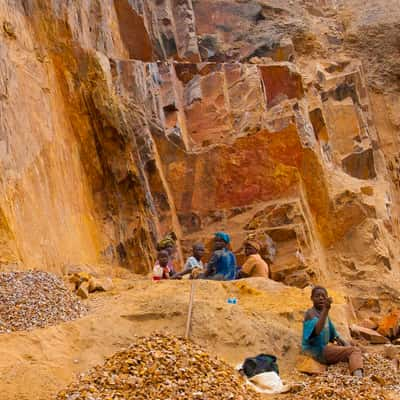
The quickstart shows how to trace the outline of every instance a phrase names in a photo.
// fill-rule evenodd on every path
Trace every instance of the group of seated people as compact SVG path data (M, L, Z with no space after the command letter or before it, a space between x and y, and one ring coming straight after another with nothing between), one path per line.
M214 247L212 255L205 265L202 259L205 252L205 246L201 243L194 244L192 255L188 258L182 271L177 273L174 266L175 239L173 235L169 235L158 244L158 252L157 261L153 270L153 280L170 279L180 279L187 275L192 279L203 279L225 281L249 277L258 277L269 278L269 267L266 261L261 257L260 252L262 245L257 239L248 239L244 244L244 249L247 259L241 267L237 266L236 258L232 251L229 250L230 240L230 236L224 232L216 232L214 238Z

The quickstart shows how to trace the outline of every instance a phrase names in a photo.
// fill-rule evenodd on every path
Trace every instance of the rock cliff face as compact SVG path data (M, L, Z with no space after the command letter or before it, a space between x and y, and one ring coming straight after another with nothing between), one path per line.
M350 289L354 307L361 312L377 295L376 308L385 307L385 301L397 297L399 182L399 81L398 42L400 32L394 0L369 2L324 0L313 1L221 0L19 0L0 3L1 40L0 45L0 212L1 264L44 268L59 271L71 264L120 264L141 273L149 270L156 240L171 229L177 233L183 255L194 240L207 240L215 229L225 229L233 234L233 249L239 253L245 236L272 237L278 249L271 273L276 280L301 287L312 281L339 283Z

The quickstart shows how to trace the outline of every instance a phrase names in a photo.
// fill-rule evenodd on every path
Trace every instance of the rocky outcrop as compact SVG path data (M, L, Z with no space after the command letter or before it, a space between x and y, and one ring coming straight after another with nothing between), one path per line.
M208 240L215 229L225 229L232 233L234 250L242 261L241 242L248 235L274 239L277 254L271 269L273 278L302 288L312 281L343 283L357 292L352 294L353 305L360 304L363 281L374 282L374 292L397 292L391 277L398 268L395 249L399 225L393 213L397 208L396 161L382 132L389 128L382 112L373 113L383 103L373 95L371 104L363 66L346 52L346 11L355 12L350 1L265 1L149 0L81 1L67 5L60 1L19 1L0 5L3 39L0 44L0 166L1 170L0 207L0 253L2 265L17 264L59 270L73 264L119 264L138 272L147 272L152 262L155 240L172 229L176 232L184 255L194 240ZM391 99L390 129L397 125L395 100ZM366 64L368 80L372 70Z

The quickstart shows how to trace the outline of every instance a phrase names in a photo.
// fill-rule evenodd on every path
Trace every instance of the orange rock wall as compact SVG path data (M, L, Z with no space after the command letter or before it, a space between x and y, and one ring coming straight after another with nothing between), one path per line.
M350 288L348 281L385 276L390 282L398 268L397 249L398 221L393 213L399 205L393 163L389 169L386 161L392 157L390 140L396 120L386 121L382 114L382 99L374 96L371 104L364 69L369 67L346 53L345 17L351 2L328 1L314 2L208 0L125 0L103 1L81 0L67 5L57 0L21 0L0 5L1 36L0 47L0 154L1 181L0 196L0 260L3 264L45 268L61 271L71 265L85 263L123 265L137 272L147 272L153 260L155 243L166 231L175 230L185 256L194 240L209 241L214 230L225 229L233 235L233 248L242 261L241 244L246 235L271 236L276 245L276 259L271 268L274 278L296 286L332 279ZM362 296L355 295L357 304L362 304Z

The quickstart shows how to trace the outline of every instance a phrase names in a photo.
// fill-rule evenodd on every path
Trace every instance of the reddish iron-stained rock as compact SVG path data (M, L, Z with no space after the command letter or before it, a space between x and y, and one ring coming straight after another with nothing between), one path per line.
M301 99L304 95L303 83L301 75L295 70L291 64L276 64L278 65L263 66L259 66L266 94L267 102L269 108L274 106L286 99Z
M400 310L394 310L382 319L379 323L379 325L377 331L382 335L389 338L395 338L399 336L400 334Z

